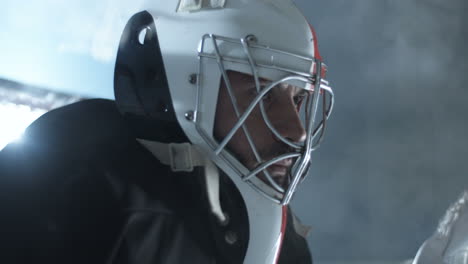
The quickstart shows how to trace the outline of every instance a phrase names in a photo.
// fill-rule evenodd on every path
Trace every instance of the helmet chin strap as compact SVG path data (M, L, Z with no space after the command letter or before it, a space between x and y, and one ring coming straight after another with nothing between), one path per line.
M203 166L207 192L211 211L217 218L220 223L224 223L228 220L221 207L219 192L219 172L216 166L207 158L198 151L192 144L186 143L168 143L170 144L140 139L136 139L140 143L152 153L162 164L170 166L170 167L173 172L192 172L194 167Z

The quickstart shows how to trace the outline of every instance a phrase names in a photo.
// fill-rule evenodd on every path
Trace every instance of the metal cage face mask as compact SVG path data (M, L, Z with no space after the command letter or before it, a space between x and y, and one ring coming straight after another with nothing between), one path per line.
M217 157L217 165L223 169L227 166L243 180L261 194L279 204L288 204L299 183L306 177L310 165L312 152L318 148L323 139L327 120L333 108L333 92L325 78L326 66L319 60L271 48L265 45L253 35L238 39L214 35L204 35L199 46L199 67L197 87L197 105L193 117L197 130L211 149L212 155ZM228 104L232 105L232 111L235 118L229 125L225 120L217 121L229 126L223 135L214 139L212 127L216 130L218 124L206 122L218 118L215 113L204 112L205 99L210 91L207 85L218 85L227 100L227 105L217 106L226 108ZM233 73L243 76L244 82L232 81ZM278 65L296 65L287 68ZM281 109L284 105L287 109ZM248 162L245 156L249 156Z

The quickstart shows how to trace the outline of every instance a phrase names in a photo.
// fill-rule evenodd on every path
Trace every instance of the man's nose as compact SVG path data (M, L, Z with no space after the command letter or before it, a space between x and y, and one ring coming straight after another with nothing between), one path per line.
M306 132L304 128L296 105L294 102L293 98L285 97L277 101L279 101L277 106L275 106L273 111L271 114L270 119L273 123L273 127L277 130L280 135L293 142L297 143L304 142L306 138Z

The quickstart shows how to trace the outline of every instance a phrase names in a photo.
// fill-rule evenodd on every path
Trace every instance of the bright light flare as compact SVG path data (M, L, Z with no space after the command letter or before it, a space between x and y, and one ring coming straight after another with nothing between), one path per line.
M43 109L33 109L29 106L25 105L19 105L11 103L0 103L0 110L0 150L4 148L7 144L11 142L20 140L23 133L26 128L35 120L47 111Z

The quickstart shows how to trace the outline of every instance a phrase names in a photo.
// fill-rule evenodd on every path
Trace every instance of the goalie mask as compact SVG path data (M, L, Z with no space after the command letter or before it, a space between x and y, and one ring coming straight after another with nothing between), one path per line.
M120 110L135 126L141 138L165 143L190 141L191 147L229 176L241 193L248 211L250 226L250 238L246 261L254 263L260 258L270 263L276 259L284 227L285 205L289 203L298 185L307 176L312 154L322 141L328 117L333 107L333 93L325 79L326 67L321 60L314 31L291 1L283 0L240 0L210 1L209 5L201 1L155 1L148 4L146 11L136 14L128 23L121 40L115 73L115 97ZM189 156L188 162L172 169L190 170L194 157Z

